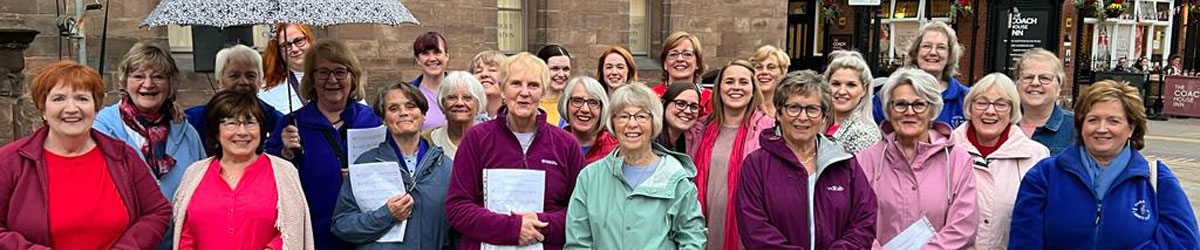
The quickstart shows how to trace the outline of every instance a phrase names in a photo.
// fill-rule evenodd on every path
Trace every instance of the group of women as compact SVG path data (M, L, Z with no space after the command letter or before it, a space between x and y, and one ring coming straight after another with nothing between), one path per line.
M421 74L413 81L392 83L368 95L363 66L350 48L338 41L317 41L304 25L282 24L264 56L245 46L228 47L217 55L218 92L204 105L183 111L175 102L177 69L169 53L160 47L138 44L127 54L115 74L124 91L117 103L101 109L105 91L97 71L66 61L44 67L33 81L30 94L46 123L37 132L0 148L0 215L0 248L332 249L485 249L493 245L540 245L546 249L846 249L889 248L914 239L922 249L1117 249L1150 248L1193 249L1198 245L1196 221L1186 194L1168 166L1139 154L1147 128L1141 96L1129 84L1102 80L1083 89L1071 110L1056 104L1064 77L1063 63L1052 53L1037 48L1020 57L1012 77L995 72L967 87L954 78L961 50L951 27L936 21L924 26L908 50L909 65L877 83L861 54L847 51L832 52L824 73L807 70L788 72L789 55L769 44L720 68L711 91L698 85L706 66L700 39L683 31L670 34L662 44L660 80L639 80L632 54L616 45L601 54L594 77L572 75L572 57L565 47L550 44L534 54L485 51L472 57L468 71L448 71L449 44L440 33L428 32L415 39L412 52ZM486 173L498 169L524 169L544 176L542 209L499 211L489 204ZM377 207L362 205L345 170L349 163L396 162L405 190ZM353 159L347 153L347 129L387 127L385 142ZM912 228L927 228L930 238L896 240Z

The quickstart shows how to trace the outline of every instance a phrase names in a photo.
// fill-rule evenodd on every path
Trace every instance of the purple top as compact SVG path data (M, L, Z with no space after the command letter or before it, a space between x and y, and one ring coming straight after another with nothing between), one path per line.
M483 170L493 168L533 169L546 171L546 180L544 212L538 214L538 219L550 225L540 230L545 237L542 245L549 250L562 249L565 239L565 229L566 211L577 176L586 164L578 142L570 133L545 122L545 115L538 115L538 127L531 146L525 154L507 124L506 111L502 110L496 119L474 126L465 134L457 152L446 196L446 216L452 226L463 234L459 249L468 250L479 249L481 242L497 245L517 245L522 217L491 212L484 207L483 182L482 178Z

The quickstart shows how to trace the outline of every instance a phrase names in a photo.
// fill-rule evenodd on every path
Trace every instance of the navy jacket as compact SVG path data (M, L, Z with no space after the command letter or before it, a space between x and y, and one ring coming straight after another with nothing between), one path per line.
M1136 149L1125 171L1120 174L1102 200L1097 200L1090 187L1091 177L1084 168L1079 154L1080 146L1075 144L1062 152L1067 152L1043 160L1027 173L1022 181L1013 212L1009 249L1197 249L1197 223L1186 194L1182 189L1178 180L1165 164L1158 163L1157 191L1150 186L1148 162Z
M380 126L381 122L369 107L349 100L347 106L340 115L344 125L336 130L332 125L316 107L316 102L311 102L298 110L283 117L283 122L277 125L272 134L279 134L283 128L295 121L300 134L302 151L297 153L290 161L297 167L303 190L308 202L313 226L313 232L316 249L346 249L352 245L342 241L331 232L333 212L343 180L341 170L345 163L339 155L346 155L346 128L372 128ZM280 136L273 136L266 141L266 152L279 156L282 148L282 142ZM336 145L332 145L326 136L330 137Z

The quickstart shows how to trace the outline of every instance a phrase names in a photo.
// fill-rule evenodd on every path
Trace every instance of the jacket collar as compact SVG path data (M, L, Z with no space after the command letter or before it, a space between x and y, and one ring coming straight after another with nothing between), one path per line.
M295 112L291 114L299 125L307 127L332 130L333 126L328 119L325 118L318 108L316 102L312 101ZM352 128L363 122L356 119L363 118L358 116L360 111L356 100L348 99L345 107L339 115L344 124L338 129Z
M19 151L21 156L29 160L36 162L43 162L45 141L48 136L49 129L48 125L44 125L26 139L20 142ZM104 154L105 158L111 160L108 162L119 162L124 160L125 155L118 152L121 146L125 146L123 142L113 139L94 129L90 129L89 135L96 144L96 146Z
M1084 167L1083 160L1079 151L1083 149L1081 144L1075 144L1068 147L1058 154L1054 160L1056 166L1064 171L1074 174L1083 185L1087 185L1086 179L1090 178L1088 172ZM1139 150L1132 150L1128 165L1125 169L1116 179L1110 187L1108 191L1117 186L1121 183L1135 177L1149 178L1149 166L1148 162Z
M1053 132L1057 132L1064 122L1067 114L1065 110L1063 110L1061 106L1055 104L1052 113L1047 121L1042 127L1046 128Z
M512 130L508 125L507 120L507 116L509 113L506 106L502 106L497 113L499 113L494 120L494 121L498 122L498 127L501 128L511 134ZM536 118L535 138L537 137L536 134L541 134L542 130L548 129L550 125L546 122L547 116L545 111L539 108L536 110L539 112L536 116L535 120Z
M418 157L423 160L418 162L418 169L425 169L431 165L443 152L442 148L429 142L423 137L419 137L420 143L427 145L426 153L425 151L422 157ZM400 157L396 154L396 150L392 145L390 137L386 140L378 145L378 151L375 158L376 162L400 162Z
M963 85L954 77L949 77L948 82L948 88L940 94L944 100L955 100L966 95L969 90Z
M954 136L953 130L948 124L937 121L931 121L931 126L928 130L930 143L920 143L917 147L917 152L911 162L923 162L937 153L943 151L947 151L954 146L956 140ZM896 162L901 162L905 161L900 151L895 131L889 121L885 121L881 124L881 128L883 135L882 142L886 142L885 147L884 158ZM890 164L895 168L906 168L905 164ZM910 166L914 169L919 168L923 168L923 166Z
M652 143L652 152L660 156L660 161L654 173L632 191L629 195L640 195L654 198L671 199L676 197L676 191L674 184L693 178L696 174L696 167L689 156L669 150L657 143ZM616 148L600 161L603 167L607 167L609 172L624 185L629 185L625 180L622 168L624 166L623 157L617 156L621 148Z
M816 136L817 143L816 154L816 172L820 173L826 168L840 162L846 161L854 157L846 151L839 143L829 139L819 132ZM803 167L793 152L787 145L785 140L777 132L779 128L774 128L761 131L759 139L761 148L765 150L773 156L781 159L788 163L788 167L799 168Z
M1027 137L1019 126L1015 124L1010 124L1007 140L995 151L987 157L993 159L1021 159L1034 157L1028 147L1033 146L1029 144L1032 140ZM953 134L957 145L962 147L974 155L980 154L978 148L966 138L966 132L970 123L969 121L964 123L954 130Z

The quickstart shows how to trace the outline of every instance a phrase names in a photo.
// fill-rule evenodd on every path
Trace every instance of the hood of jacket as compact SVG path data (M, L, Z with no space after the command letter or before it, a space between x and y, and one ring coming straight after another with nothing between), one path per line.
M853 158L852 154L846 151L842 145L826 137L822 133L817 133L815 139L817 140L816 157L816 170L818 174L828 167L837 163L849 160ZM793 152L787 145L786 141L780 134L778 126L774 128L762 130L759 139L761 148L773 156L782 159L787 162L789 166L798 168L802 167L799 161Z

